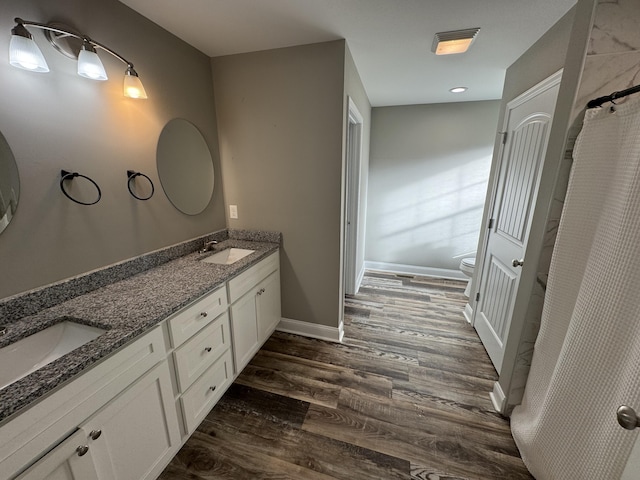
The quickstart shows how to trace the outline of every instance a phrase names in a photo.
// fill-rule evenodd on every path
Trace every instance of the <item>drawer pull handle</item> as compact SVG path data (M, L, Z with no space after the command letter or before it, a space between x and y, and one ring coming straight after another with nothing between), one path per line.
M78 446L76 450L78 456L83 456L88 452L89 448L87 445L80 445L82 446Z
M99 430L92 430L89 435L92 440L96 440L101 436L102 432L102 431L98 429Z
M201 311L200 316L205 317L209 316L207 315L209 314L205 311L206 312L202 312Z
M207 352L211 352L212 351L212 347L205 347L205 349L203 349Z
M213 386L209 387L209 390L213 392L216 390L216 386Z
M257 293L258 295L262 295L265 291L265 289L264 288L260 289Z

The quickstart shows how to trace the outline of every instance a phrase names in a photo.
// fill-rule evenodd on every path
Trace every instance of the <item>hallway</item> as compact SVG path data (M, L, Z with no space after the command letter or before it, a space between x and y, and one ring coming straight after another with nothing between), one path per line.
M164 480L237 479L275 478L282 479L418 479L439 480L470 479L531 479L518 454L507 421L494 412L488 395L497 376L473 328L463 318L462 311L466 301L463 282L367 271L359 294L346 298L344 343L338 344L275 332L159 478Z

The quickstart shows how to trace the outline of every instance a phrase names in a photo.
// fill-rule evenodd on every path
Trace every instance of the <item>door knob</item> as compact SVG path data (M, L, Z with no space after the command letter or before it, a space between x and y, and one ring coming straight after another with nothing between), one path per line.
M628 430L633 430L636 428L640 428L640 422L638 417L634 409L625 405L623 405L618 408L617 413L617 419L619 424L624 428Z
M512 262L513 267L519 267L523 266L524 262L524 259L519 260L517 259L513 259Z

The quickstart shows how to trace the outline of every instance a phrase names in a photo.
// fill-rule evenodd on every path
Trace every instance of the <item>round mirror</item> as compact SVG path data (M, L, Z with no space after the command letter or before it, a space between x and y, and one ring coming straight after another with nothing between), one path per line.
M12 152L4 136L0 132L0 233L5 230L15 214L17 207L20 190L19 175L17 166Z
M169 199L176 208L185 214L194 215L201 213L210 202L214 188L214 171L212 157L204 138L198 129L191 123L183 119L173 119L165 125L158 140L157 153L157 168L162 187Z

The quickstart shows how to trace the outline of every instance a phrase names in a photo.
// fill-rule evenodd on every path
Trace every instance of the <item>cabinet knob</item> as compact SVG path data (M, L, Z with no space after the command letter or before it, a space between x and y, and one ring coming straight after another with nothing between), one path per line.
M209 314L205 311L206 312L202 312L201 311L200 316L205 317L209 316L207 315Z
M257 293L257 295L262 295L265 291L264 287L263 289L262 287Z
M77 455L81 457L82 456L83 456L88 452L89 448L87 445L81 445L76 448Z
M212 386L208 388L210 389L209 390L213 392L214 391L216 390L216 386Z
M89 435L92 440L96 440L101 436L102 432L102 431L98 429L99 430L92 430Z
M212 351L212 347L206 347L203 349L207 352L211 352Z

